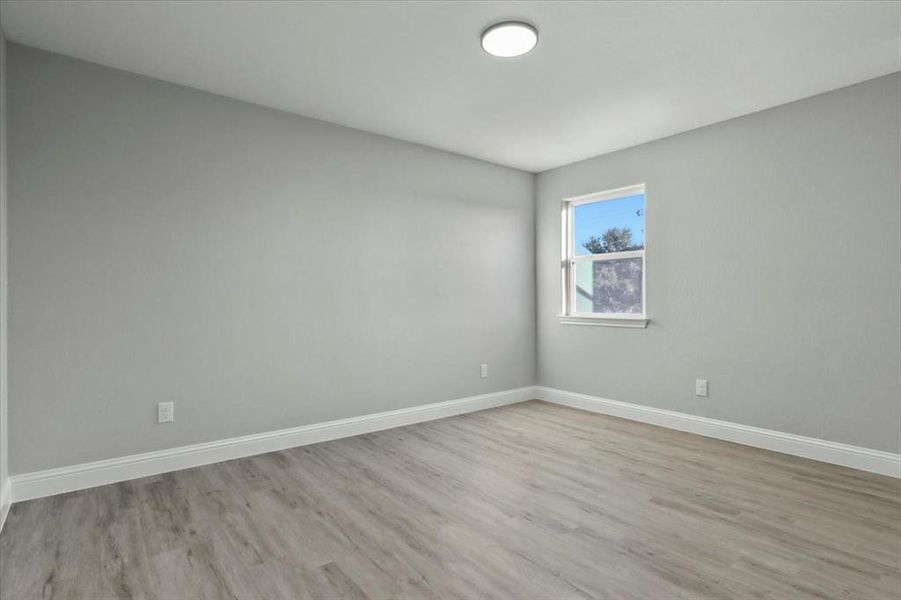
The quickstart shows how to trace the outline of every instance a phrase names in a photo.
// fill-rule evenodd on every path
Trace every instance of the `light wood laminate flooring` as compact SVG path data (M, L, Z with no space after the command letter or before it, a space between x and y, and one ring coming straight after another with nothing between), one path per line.
M899 480L535 401L16 504L0 537L0 597L4 600L61 599L357 599L380 600L454 598L536 600L565 599L772 598L901 599L901 484Z

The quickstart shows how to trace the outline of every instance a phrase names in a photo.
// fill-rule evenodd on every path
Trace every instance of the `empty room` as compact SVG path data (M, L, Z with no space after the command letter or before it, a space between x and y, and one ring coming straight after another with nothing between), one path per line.
M0 0L0 600L667 600L672 599L901 600L901 1L538 1Z

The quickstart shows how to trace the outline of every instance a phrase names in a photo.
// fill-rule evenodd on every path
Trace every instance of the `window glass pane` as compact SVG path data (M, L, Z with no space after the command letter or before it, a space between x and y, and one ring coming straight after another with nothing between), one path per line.
M577 205L573 207L573 255L577 256L644 249L644 194L636 194L631 196L609 200Z
M602 261L583 261L575 263L575 308L577 313L621 313L642 314L642 281L643 257Z

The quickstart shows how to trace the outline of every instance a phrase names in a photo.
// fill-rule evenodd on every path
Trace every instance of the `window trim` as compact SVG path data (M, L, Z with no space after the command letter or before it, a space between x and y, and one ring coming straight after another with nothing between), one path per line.
M648 323L646 286L647 274L647 235L645 235L644 249L640 250L578 256L574 255L574 236L573 219L574 207L585 204L617 199L641 193L645 196L645 230L647 234L647 198L646 185L642 183L564 199L561 205L561 256L561 312L558 316L559 323L567 325L584 325L641 328L646 328ZM576 264L580 262L599 262L642 257L642 310L641 314L627 313L580 313L575 310L575 282L573 272Z

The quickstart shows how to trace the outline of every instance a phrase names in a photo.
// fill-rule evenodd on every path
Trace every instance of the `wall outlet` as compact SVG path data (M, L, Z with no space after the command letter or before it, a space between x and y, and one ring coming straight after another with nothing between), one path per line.
M488 376L488 365L486 364L481 364L480 367L481 378L487 378Z
M696 379L696 385L695 392L696 396L701 397L708 397L708 380L704 379Z
M162 402L158 404L158 423L165 423L174 421L174 402Z

